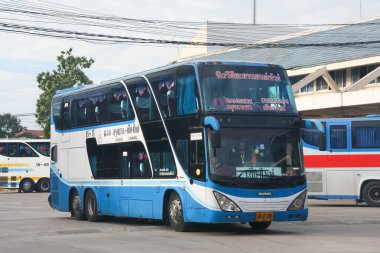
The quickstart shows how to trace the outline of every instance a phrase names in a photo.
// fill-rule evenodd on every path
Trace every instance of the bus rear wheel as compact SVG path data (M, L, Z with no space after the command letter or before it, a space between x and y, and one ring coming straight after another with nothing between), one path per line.
M39 180L36 186L36 191L41 192L49 192L50 190L50 180L47 178L43 178Z
M103 218L99 214L97 206L97 200L95 195L93 191L92 190L88 190L86 193L85 208L86 206L85 210L87 218L88 221L93 222L99 221Z
M71 193L70 202L70 209L71 217L72 217L78 220L85 220L86 216L81 207L79 193L75 190Z
M28 178L24 179L23 179L20 184L20 188L22 192L26 193L30 193L34 191L35 187L35 183L32 179Z
M380 182L374 181L373 181L366 184L363 189L363 198L364 200L369 206L374 207L380 207Z
M189 223L184 222L183 211L183 206L181 200L177 192L172 192L170 196L168 210L168 220L170 225L175 231L180 232L184 232L189 230L191 226Z
M252 229L257 230L264 230L268 228L271 224L271 222L250 222L249 225L250 225Z

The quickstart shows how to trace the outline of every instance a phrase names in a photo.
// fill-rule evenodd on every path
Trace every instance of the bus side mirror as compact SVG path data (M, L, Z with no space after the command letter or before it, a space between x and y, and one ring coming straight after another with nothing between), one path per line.
M325 134L321 134L318 136L318 140L319 150L322 151L326 151L326 136Z
M211 131L211 142L212 148L217 149L215 148L220 148L221 146L221 140L220 131Z

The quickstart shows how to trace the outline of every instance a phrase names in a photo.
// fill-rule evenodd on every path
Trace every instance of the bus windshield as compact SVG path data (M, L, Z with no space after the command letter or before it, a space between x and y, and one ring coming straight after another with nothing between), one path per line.
M232 112L265 112L288 113L296 113L296 108L290 85L284 69L278 68L273 68L258 66L216 65L201 65L199 69L200 73L200 78L203 95L204 105L204 110L214 112L223 112L227 111Z
M301 158L301 154L298 135L296 130L282 129L249 129L223 128L221 130L221 148L214 149L209 144L210 169L209 175L213 181L224 185L245 188L264 188L268 189L272 188L291 187L305 183L305 173ZM209 143L211 142L209 133Z

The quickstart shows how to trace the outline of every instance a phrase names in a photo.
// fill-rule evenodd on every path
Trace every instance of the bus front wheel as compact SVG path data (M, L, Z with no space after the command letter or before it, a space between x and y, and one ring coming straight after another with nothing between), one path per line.
M23 180L22 180L20 184L20 188L22 192L26 193L30 193L34 191L35 187L35 183L32 179L28 178L27 178Z
M70 207L71 217L72 217L78 220L83 220L86 218L85 214L81 208L80 199L79 193L75 190L74 190L71 195L70 200Z
M268 228L271 224L271 222L250 222L249 225L253 228L251 229L258 230L264 230Z
M36 186L36 190L39 192L49 192L50 190L50 180L47 178L43 178L39 180Z
M86 202L85 208L87 219L88 221L93 222L100 221L102 217L99 214L97 204L97 200L95 195L93 191L92 190L88 190L86 193L86 197L85 204Z
M369 206L374 207L380 207L380 182L376 181L373 181L366 184L363 189L363 198L364 200Z
M168 218L170 226L176 231L179 232L184 232L189 230L190 228L190 224L185 222L184 223L183 210L183 206L181 200L177 192L172 192L170 196L169 203L168 214Z

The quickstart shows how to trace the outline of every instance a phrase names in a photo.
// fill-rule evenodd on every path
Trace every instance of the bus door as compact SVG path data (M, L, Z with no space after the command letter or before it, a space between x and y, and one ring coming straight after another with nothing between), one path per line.
M131 169L132 154L132 150L131 145L123 145L121 146L120 147L120 171L121 183L121 187L116 187L120 192L119 191L120 201L120 215L123 216L129 216L129 198L131 198L131 193L129 185L128 187L128 182L130 177Z
M204 189L206 185L205 180L206 176L205 155L204 140L202 132L199 130L192 130L190 133L190 137L189 160L189 174L192 181L193 179L196 183L191 185L198 187L200 186ZM201 197L205 198L206 191L204 190L204 195Z
M326 164L326 186L327 195L332 195L337 198L344 198L344 196L353 195L354 189L354 175L353 170L349 168L350 164L350 156L351 136L349 133L349 122L338 122L340 123L327 122L327 142L328 160Z

